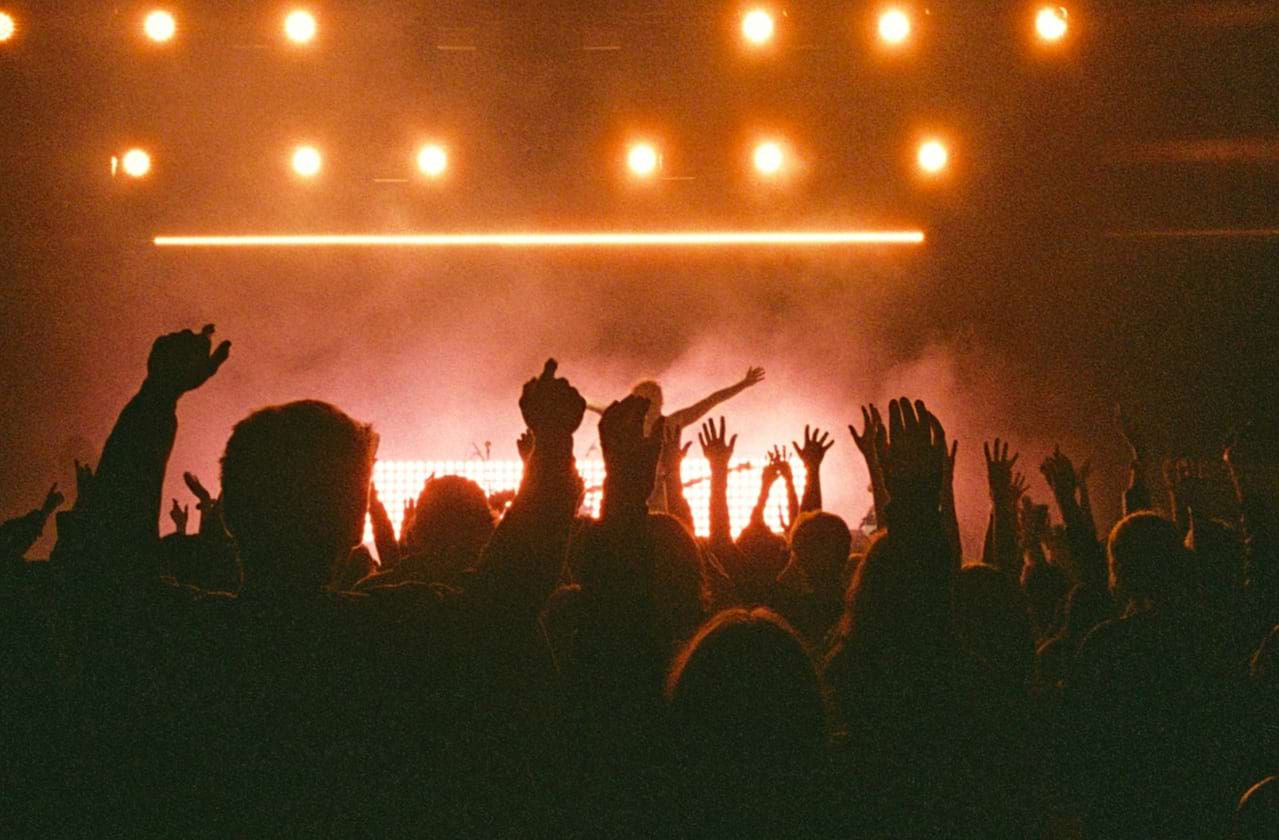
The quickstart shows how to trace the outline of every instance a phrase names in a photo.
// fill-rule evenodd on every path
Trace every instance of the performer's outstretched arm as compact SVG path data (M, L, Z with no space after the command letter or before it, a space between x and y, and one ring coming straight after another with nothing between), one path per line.
M765 375L764 369L759 367L750 367L742 380L731 386L715 392L693 405L670 414L667 419L667 425L674 425L681 428L686 427L697 422L714 408L764 379Z

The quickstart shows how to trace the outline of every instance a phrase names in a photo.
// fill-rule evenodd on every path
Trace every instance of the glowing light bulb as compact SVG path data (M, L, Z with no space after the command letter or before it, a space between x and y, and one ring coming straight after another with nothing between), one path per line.
M1035 27L1038 37L1047 42L1055 42L1060 40L1068 33L1067 10L1062 7L1043 7L1038 11L1035 21Z
M125 174L133 178L141 178L147 175L151 169L151 159L148 153L141 149L135 148L125 152L121 159L121 167Z
M755 9L748 12L742 19L742 34L747 41L756 45L761 45L771 40L775 33L775 23L772 15L762 9Z
M925 173L934 174L941 172L948 165L949 153L944 144L936 140L929 140L920 145L917 158L919 166Z
M319 151L311 146L299 146L294 151L292 158L292 168L297 175L306 178L314 177L320 172L322 165L322 157Z
M417 164L421 173L431 178L440 177L448 167L448 158L446 150L439 145L431 144L422 147L417 158Z
M637 143L630 148L627 158L627 166L633 174L639 177L649 177L656 173L660 165L660 157L657 151L652 145L645 143Z
M0 12L0 43L10 41L16 33L16 22L12 16L7 13Z
M291 41L298 44L310 43L315 37L317 32L317 21L310 12L303 10L295 10L286 17L284 27L286 37Z
M158 43L164 43L172 40L176 33L176 21L172 14L163 10L156 10L149 13L144 20L144 32L149 39Z
M784 161L784 152L778 143L769 141L760 144L754 149L753 160L756 170L763 175L770 176L777 174L782 168Z
M912 26L910 18L902 9L892 8L882 12L878 22L878 30L880 38L886 43L892 45L898 45L906 41L910 34Z

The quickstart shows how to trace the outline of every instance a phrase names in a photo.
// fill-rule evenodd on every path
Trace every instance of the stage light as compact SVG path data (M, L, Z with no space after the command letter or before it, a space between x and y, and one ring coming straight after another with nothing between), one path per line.
M646 178L655 174L660 166L660 155L654 147L647 143L638 143L631 146L627 158L627 166L636 177Z
M318 174L322 166L322 157L319 151L311 146L299 146L294 150L291 161L294 172L301 177L310 178Z
M8 42L16 35L16 22L12 16L4 12L0 12L0 43Z
M141 149L135 148L125 152L120 161L120 165L124 173L133 178L141 178L147 175L151 169L151 159L148 153Z
M401 536L405 501L418 498L428 477L458 475L474 481L489 495L518 490L525 467L519 460L472 460L467 461L379 461L374 465L373 482L397 536ZM736 536L749 524L760 486L763 460L753 461L733 460L729 470L727 496L732 534ZM704 458L688 457L680 465L684 494L693 514L695 534L702 537L709 536L710 466ZM603 461L598 459L578 459L575 464L586 488L580 512L592 517L599 516L605 473ZM787 506L785 486L779 481L773 487L764 511L766 525L778 533L783 530L782 513ZM792 460L793 479L798 486L803 484L805 475L802 463ZM372 546L371 524L366 522L364 541Z
M878 22L878 30L881 40L890 45L899 45L906 41L910 34L912 26L910 18L905 11L898 8L891 8L884 11L881 15Z
M937 174L946 168L949 158L949 154L945 145L937 140L930 140L921 144L918 151L917 159L921 170L929 174Z
M748 231L668 232L393 234L225 235L197 236L156 236L153 243L158 247L224 248L372 247L465 248L487 247L510 248L581 247L818 247L876 245L919 245L925 241L925 234L918 230L875 231L865 230L839 231Z
M444 173L448 165L448 158L446 150L440 145L431 144L422 147L417 157L417 165L422 174L431 178L437 178Z
M757 144L753 154L753 161L756 171L766 176L774 176L781 170L784 163L784 152L778 143L770 141Z
M1047 6L1040 9L1036 15L1035 24L1036 33L1041 40L1048 42L1055 42L1061 40L1067 33L1068 28L1067 17L1067 10L1063 7L1055 7Z
M149 39L158 43L164 43L170 41L176 33L176 22L172 14L163 10L156 10L149 13L144 20L144 32Z
M755 9L748 12L742 19L742 34L747 41L755 45L762 45L770 41L775 33L775 24L772 14L762 9Z
M284 25L285 34L290 41L299 44L309 43L315 38L317 31L317 24L315 18L310 12L303 10L295 10L287 15Z

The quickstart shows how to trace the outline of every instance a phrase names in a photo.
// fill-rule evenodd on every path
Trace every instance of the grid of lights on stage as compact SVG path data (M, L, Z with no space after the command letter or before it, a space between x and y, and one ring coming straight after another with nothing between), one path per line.
M398 536L402 525L406 501L417 498L429 476L459 475L475 481L489 496L518 489L523 473L523 463L518 460L487 460L473 459L464 461L378 461L374 471L374 484ZM747 525L758 498L762 468L767 459L735 459L730 468L728 494L731 527L735 536ZM693 512L696 533L700 536L709 536L709 465L706 460L689 456L683 463L682 475L685 496ZM586 516L598 516L605 470L602 460L579 459L576 466L587 488L582 510ZM783 531L787 507L785 484L779 479L773 486L765 512L765 522L775 531ZM797 458L791 458L790 462L798 495L803 493L804 468ZM366 542L372 543L371 527L366 526Z

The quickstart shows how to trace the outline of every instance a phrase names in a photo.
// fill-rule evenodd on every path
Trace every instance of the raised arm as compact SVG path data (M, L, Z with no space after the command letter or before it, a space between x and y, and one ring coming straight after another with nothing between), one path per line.
M822 510L822 492L820 474L820 468L826 454L834 444L829 433L806 425L803 445L792 442L796 452L805 468L805 483L803 496L800 506L802 512Z
M137 395L123 409L105 445L93 482L93 491L84 517L90 548L112 567L98 569L122 584L158 579L158 569L149 569L136 558L154 552L158 544L163 480L177 429L176 407L181 395L196 389L213 376L229 356L229 341L212 348L213 325L208 325L198 334L188 330L160 337L153 345L147 364L147 375Z
M767 455L767 462L761 473L761 483L757 500L750 517L750 524L764 526L767 503L771 495L772 486L779 479L790 473L790 468L785 450L775 446ZM795 515L791 510L792 521ZM793 489L793 477L790 485Z
M549 359L540 376L526 382L519 403L526 424L533 434L533 445L519 490L486 548L467 594L493 608L496 616L516 627L531 626L539 609L560 578L566 557L570 531L580 498L582 486L573 455L573 435L582 423L586 402L566 379L556 377L557 363Z
M1116 405L1115 420L1122 436L1131 453L1129 486L1125 492L1123 500L1123 515L1153 508L1152 498L1146 479L1150 456L1148 444L1133 422L1122 410L1121 405Z
M20 517L7 521L0 525L0 560L6 562L21 562L27 552L39 539L49 518L65 500L55 484L49 491L41 506Z
M682 476L682 464L693 442L681 445L682 428L673 425L664 427L660 474L664 483L667 508L669 512L685 524L691 534L694 530L694 520L691 508L684 494Z
M888 496L882 466L879 459L879 453L884 447L885 428L877 408L873 405L861 407L863 422L863 430L860 435L851 423L848 428L858 449L862 454L868 469L869 479L874 504L877 528L882 529L886 527L886 511Z
M1075 568L1075 577L1078 582L1105 589L1107 580L1107 570L1104 552L1097 538L1094 524L1081 507L1077 498L1078 484L1077 475L1071 461L1057 448L1041 467L1041 471L1052 490L1065 526L1066 535Z
M726 388L717 391L693 405L670 414L667 419L667 423L676 425L682 428L697 423L714 408L762 381L766 376L762 367L750 367L743 379Z
M737 438L735 433L730 439L726 435L725 418L720 418L718 430L713 420L705 422L699 436L699 442L710 467L710 547L721 552L725 547L732 547L733 543L727 493L729 466Z
M1017 531L1016 495L1013 470L1019 456L1014 454L1009 458L1009 444L996 438L993 444L983 444L987 470L989 491L992 508L989 534L982 562L1000 569L1016 579L1020 574L1022 562Z

